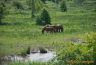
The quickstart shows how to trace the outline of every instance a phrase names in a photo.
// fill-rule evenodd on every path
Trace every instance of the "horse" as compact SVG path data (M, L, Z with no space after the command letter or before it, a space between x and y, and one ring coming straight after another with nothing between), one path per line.
M63 32L63 26L59 24L56 25L57 32Z
M59 24L55 25L47 25L44 27L53 27L55 30L55 32L63 32L63 26Z
M51 33L55 32L55 31L54 27L44 27L42 30L43 35L44 33L45 32Z

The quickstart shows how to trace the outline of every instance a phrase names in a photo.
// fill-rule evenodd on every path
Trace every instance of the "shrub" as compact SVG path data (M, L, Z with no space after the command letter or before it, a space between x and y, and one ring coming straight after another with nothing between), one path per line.
M45 9L43 9L41 15L37 17L36 22L38 23L36 24L42 25L51 24L51 19L47 10Z
M93 49L93 55L94 63L95 65L96 57L96 32L91 32L93 33L87 34L87 39L88 47Z
M40 0L44 3L46 3L46 0Z
M30 54L31 48L29 46L26 51L26 54Z
M16 9L22 9L23 10L24 9L23 5L19 2L18 1L14 1L13 4L14 7L15 5Z
M56 64L60 65L58 64L62 65L66 64L65 65L69 64L68 65L70 64L73 65L84 65L82 64L86 65L88 65L86 64L91 65L91 63L89 64L86 62L87 63L82 63L83 61L92 61L93 57L91 56L93 55L91 49L90 51L90 47L89 49L86 45L80 45L82 44L78 45L74 45L76 44L71 45L70 43L70 46L69 44L67 48L67 46L63 48L60 49L57 55L57 57L58 63ZM60 63L61 63L61 64L60 64Z
M63 1L61 0L52 0L52 2L59 4L60 1Z
M31 54L30 53L31 48L29 46L26 50L25 48L21 53L21 56L26 56L27 54Z
M4 18L5 13L4 12L5 8L3 6L1 2L0 4L0 25L2 22L3 17Z
M66 12L67 11L67 7L65 1L62 1L60 5L60 9L62 12Z
M37 16L36 21L37 26L38 25L42 25L41 20L39 16Z

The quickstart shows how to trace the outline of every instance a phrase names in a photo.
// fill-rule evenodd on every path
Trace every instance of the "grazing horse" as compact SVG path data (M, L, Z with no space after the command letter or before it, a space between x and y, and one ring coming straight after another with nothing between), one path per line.
M63 26L59 24L57 25L56 26L57 32L63 32Z
M47 27L45 26L42 30L43 35L45 33L43 32L47 32L51 33L55 32L55 31L54 27Z
M47 25L44 27L53 27L55 30L55 32L63 32L63 26L59 24L55 25Z

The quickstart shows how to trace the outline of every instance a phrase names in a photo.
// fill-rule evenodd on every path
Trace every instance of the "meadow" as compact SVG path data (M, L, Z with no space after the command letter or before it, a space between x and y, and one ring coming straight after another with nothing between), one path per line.
M80 7L70 6L72 5L71 3L73 2L69 1L67 2L68 10L67 12L60 12L58 7L57 9L56 6L54 3L48 1L46 5L46 6L48 5L47 9L51 17L52 24L62 24L64 28L64 32L58 33L48 33L42 34L42 30L43 26L36 25L35 19L33 18L31 18L31 11L29 10L23 10L21 11L12 9L10 10L8 16L7 14L4 20L3 18L4 25L0 25L0 57L12 54L21 54L22 50L23 51L30 46L31 48L32 49L40 47L48 48L47 49L56 51L58 53L63 50L60 49L66 50L71 53L71 49L74 50L75 50L81 45L79 49L81 49L83 54L87 49L88 51L86 44L83 45L81 41L81 44L77 43L79 42L72 42L72 39L76 40L75 41L79 39L85 40L85 34L88 33L95 32L96 27L93 25L96 24L96 11L90 8L94 7L92 6L87 5ZM30 63L23 64L22 62L20 63L14 63L11 65L52 65L50 64L54 65L54 63L38 63ZM69 48L63 47L67 45L67 46ZM93 1L87 1L90 3ZM64 65L62 62L61 63L61 65ZM70 45L73 43L73 46ZM61 54L63 55L65 52ZM94 8L96 6L95 4ZM66 49L70 48L69 49L69 50ZM86 51L85 55L87 53ZM75 45L76 43L76 47Z

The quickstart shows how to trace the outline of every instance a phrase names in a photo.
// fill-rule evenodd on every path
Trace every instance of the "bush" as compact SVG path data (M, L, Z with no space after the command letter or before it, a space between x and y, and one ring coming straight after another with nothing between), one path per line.
M94 64L96 60L96 32L91 32L93 33L87 34L87 39L88 47L93 49L93 54Z
M66 12L67 11L67 7L65 1L62 1L60 5L60 9L62 12Z
M46 3L46 0L40 0L44 3Z
M30 54L31 48L29 46L26 51L26 54Z
M51 24L51 19L47 10L45 9L43 9L41 15L37 17L36 22L38 25L42 25Z
M20 55L25 57L27 54L30 54L31 48L29 46L27 49L23 49L23 50Z
M60 49L57 55L58 64L57 62L58 65L60 64L61 65L65 65L63 64L68 65L91 65L92 63L87 64L89 63L85 62L87 63L83 63L83 61L92 61L93 59L92 55L93 56L91 49L85 45L83 45L79 44L81 45L69 44L67 48L67 46L63 48Z
M14 1L13 4L14 7L15 5L16 9L22 9L23 10L24 9L23 5L19 2L18 1Z
M4 11L5 10L1 2L0 4L0 25L2 23L2 19L3 19L5 14Z
M50 0L53 2L57 4L59 4L60 1L63 1L61 0Z

